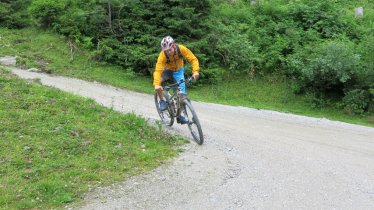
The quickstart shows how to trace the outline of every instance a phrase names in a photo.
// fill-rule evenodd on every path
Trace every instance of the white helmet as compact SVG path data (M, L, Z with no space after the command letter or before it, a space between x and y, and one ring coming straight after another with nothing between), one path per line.
M172 47L174 43L174 39L170 36L167 36L163 38L161 42L161 47L163 51L167 50Z

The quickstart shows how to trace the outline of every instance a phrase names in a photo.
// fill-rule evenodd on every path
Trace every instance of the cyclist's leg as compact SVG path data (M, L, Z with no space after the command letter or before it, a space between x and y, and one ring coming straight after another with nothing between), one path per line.
M184 67L181 68L177 71L173 73L173 76L174 80L179 82L182 79L184 79ZM186 95L187 94L186 89L186 85L187 84L183 83L179 86L181 89L182 93Z
M162 87L165 83L165 82L171 79L173 79L173 71L171 71L166 68L165 68L162 74L161 81ZM160 99L160 100L164 100L163 93L163 91L159 89L158 91L157 89L157 93Z
M173 76L174 80L179 81L182 79L184 79L184 67L183 67L177 71L173 73ZM181 114L183 111L183 107L185 106L181 106L181 109L177 110L179 111L177 114L177 122L183 124L188 123L187 119L183 116ZM179 87L184 95L186 95L187 94L186 89L186 85L185 83L181 83ZM181 101L185 100L184 99L183 97Z
M170 81L175 82L174 80L174 76L172 75L176 72L170 70L166 68L165 68L162 74L161 81L162 85L163 84L169 80L169 81L172 80Z

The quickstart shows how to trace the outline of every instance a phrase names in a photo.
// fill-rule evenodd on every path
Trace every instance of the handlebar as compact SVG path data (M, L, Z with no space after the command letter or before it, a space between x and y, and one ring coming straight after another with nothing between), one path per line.
M186 82L186 83L187 85L192 82L196 80L191 76L187 81L187 82L184 80L186 79L181 79L180 81L167 86L164 86L163 89L167 91L168 91L172 88L174 87L178 87L179 85Z
M187 84L188 83L192 83L191 82L195 81L195 78L191 76L188 80Z

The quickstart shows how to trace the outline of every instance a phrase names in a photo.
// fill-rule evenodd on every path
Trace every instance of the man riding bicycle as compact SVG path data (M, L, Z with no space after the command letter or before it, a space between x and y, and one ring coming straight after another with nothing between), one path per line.
M154 79L153 84L158 95L160 99L160 110L167 110L167 103L163 96L163 89L161 83L170 79L175 82L184 79L184 63L183 58L186 58L192 66L192 76L196 81L199 76L199 62L195 55L186 47L182 45L177 45L171 36L167 36L162 39L161 44L162 50L159 55L157 61L154 74ZM183 124L188 123L188 120L183 116L179 114L177 117L177 122ZM185 82L179 86L184 95L187 95Z

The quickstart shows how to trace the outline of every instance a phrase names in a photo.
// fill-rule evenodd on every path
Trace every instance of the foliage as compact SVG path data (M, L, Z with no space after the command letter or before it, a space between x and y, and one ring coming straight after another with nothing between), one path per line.
M224 70L221 68L210 68L208 69L204 69L201 73L201 79L198 80L199 83L207 85L208 84L214 84L219 85L222 80L223 74L224 74Z
M348 25L343 19L339 18L341 14L335 3L335 0L318 1L314 1L302 0L303 1L292 2L289 4L290 16L301 26L304 31L307 31L311 29L315 30L319 33L322 38L331 38L336 36L347 30Z
M360 89L366 91L373 87L373 59L374 21L374 6L366 0L351 1L345 0L310 1L306 0L259 0L254 4L246 0L227 1L221 0L184 0L162 1L145 0L141 1L125 0L29 0L22 6L21 0L11 1L2 1L0 8L0 25L13 25L10 20L19 20L11 15L21 14L27 16L29 11L40 26L64 35L78 48L88 48L91 52L90 59L121 66L125 72L132 71L136 74L151 76L160 49L159 44L161 38L166 35L172 35L178 43L184 44L196 54L200 62L202 71L206 71L204 83L215 83L229 74L250 78L272 74L286 76L292 81L294 89L300 94L310 91L317 97L327 97L332 91L334 99L341 102L348 90ZM354 10L357 6L363 6L365 11L364 17L355 19ZM23 8L28 6L27 2L31 4L27 11Z
M359 56L355 54L352 48L344 42L345 43L333 42L329 42L323 45L316 58L312 60L312 62L302 71L301 80L305 85L310 87L316 90L324 92L331 90L339 91L341 87L347 87L352 79L355 73L357 65L359 61Z
M73 8L68 8L65 13L64 13L57 18L53 25L53 28L58 32L65 35L66 36L70 39L76 41L74 42L79 42L83 39L80 27L86 23L86 12L80 8L72 7Z
M88 37L97 48L93 51L92 56L94 59L120 65L126 69L130 69L137 73L149 75L153 72L153 68L159 49L159 42L162 37L169 34L175 37L177 41L182 41L189 39L199 39L205 34L203 21L207 16L211 6L209 0L197 1L178 0L172 1L166 1L161 4L159 2L150 0L138 1L120 1L116 0L102 1L65 1L64 10L59 10L63 5L62 1L58 4L54 4L52 0L34 1L30 9L33 15L41 21L43 26L52 26L57 31L67 36L76 43L80 43L84 42L83 38ZM52 18L44 19L50 11L53 13ZM204 10L197 9L204 8Z
M373 36L369 36L362 38L362 40L358 46L357 52L361 55L361 64L360 62L361 69L360 73L358 76L358 86L367 90L371 88L374 88L374 34Z
M303 53L292 56L288 61L291 71L290 75L294 78L294 86L296 92L311 92L316 96L313 100L317 102L322 98L326 98L327 96L332 94L342 99L342 104L347 113L356 114L360 114L367 110L371 104L369 90L374 85L373 81L374 71L367 67L367 62L363 63L361 57L355 53L352 43L346 42L328 42L317 48L312 53L312 49L306 49ZM325 103L318 103L319 106Z
M367 121L371 113L366 113L354 116L343 114L343 107L338 107L335 101L328 98L328 96L320 96L316 94L308 94L309 97L316 96L318 100L306 97L304 94L294 94L291 88L291 84L290 80L281 74L275 75L266 75L259 77L246 77L239 75L234 77L223 68L217 66L206 69L205 67L201 71L201 77L197 82L188 87L191 100L193 100L238 106L251 107L262 109L267 109L316 117L320 117L352 123L356 123L364 125L373 126L373 121ZM109 84L116 87L128 89L150 94L154 93L151 76L144 77L137 75L132 71L126 70L119 66L95 61L89 59L89 50L82 49L76 53L74 62L65 62L69 57L69 49L64 39L55 34L33 29L14 30L0 29L0 33L5 36L0 41L0 55L22 55L21 58L37 61L39 67L44 65L46 70L55 74L78 78L91 81L96 81L105 84ZM369 105L367 112L373 113L374 107ZM373 99L374 91L371 92L372 105ZM185 66L190 70L189 66ZM212 77L209 81L206 80Z
M217 37L215 56L220 58L222 65L228 67L229 71L235 74L248 75L255 71L255 69L259 60L258 51L256 47L244 36L236 33L235 26L223 27L222 26L222 30L217 30L216 36L222 37L219 40ZM217 23L217 27L221 26Z
M358 89L353 89L355 90L348 91L343 98L342 103L341 105L346 113L351 115L354 114L363 114L368 108L370 101L369 95L367 91Z
M64 1L56 0L34 0L30 6L29 9L31 15L38 20L40 25L43 27L48 28L46 27L51 27L53 23L57 20L58 16L63 12L65 6Z
M27 26L30 24L29 20L29 16L27 12L24 11L26 10L28 5L30 4L31 0L2 0L0 3L0 26L1 26L9 28L22 28Z

